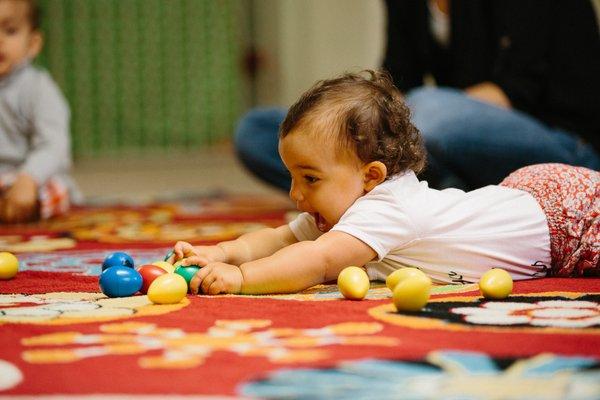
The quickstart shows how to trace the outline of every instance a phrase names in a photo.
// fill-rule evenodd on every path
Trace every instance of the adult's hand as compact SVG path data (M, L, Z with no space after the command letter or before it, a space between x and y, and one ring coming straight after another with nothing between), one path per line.
M465 91L469 96L476 99L502 108L511 109L512 107L510 100L499 86L494 83L486 81L466 88Z

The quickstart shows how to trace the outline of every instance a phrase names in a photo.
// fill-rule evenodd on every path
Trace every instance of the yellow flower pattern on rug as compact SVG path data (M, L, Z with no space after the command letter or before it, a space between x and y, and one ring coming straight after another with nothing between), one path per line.
M20 294L0 295L0 325L4 323L21 323L47 325L62 325L79 323L98 322L127 318L160 315L175 311L185 307L190 303L186 297L179 304L169 305L154 305L149 301L147 296L136 296L124 298L108 298L101 293L69 292L54 292L52 293L24 295Z
M134 296L123 298L108 298L101 293L73 292L52 292L41 294L0 294L0 323L19 323L49 325L61 325L100 322L126 318L160 315L178 310L191 304L188 298L184 298L179 304L169 305L156 305L151 303L146 296ZM336 285L317 285L300 293L263 296L202 296L209 299L218 299L224 297L250 297L260 299L296 300L307 301L323 301L344 299ZM391 294L384 283L373 282L366 298L370 300L385 299L390 298ZM433 287L432 294L465 292L473 289L474 285L448 285Z
M29 363L42 364L69 363L88 358L115 355L140 355L138 363L141 368L192 368L202 364L216 351L228 351L242 357L264 357L275 363L286 363L307 362L330 358L330 353L320 347L331 345L347 345L396 346L401 342L398 338L375 335L383 329L383 325L378 323L350 322L329 325L313 329L279 328L270 328L271 320L251 319L247 320L217 320L206 332L187 332L178 328L162 328L153 323L130 322L104 324L99 327L100 334L85 334L74 331L68 331L36 336L21 339L24 346L45 348L37 348L23 352L22 358ZM144 355L148 352L155 352L160 351L160 355ZM58 347L47 349L48 345Z
M49 252L57 250L61 250L74 248L77 242L73 239L64 237L54 238L47 235L38 235L28 238L22 235L0 235L0 251L6 251L14 253L31 252Z
M39 223L39 227L50 232L69 232L69 237L79 241L95 241L105 243L173 242L178 240L195 241L218 241L234 239L244 233L257 230L266 226L277 226L283 224L284 212L290 208L290 204L286 201L271 199L265 196L249 196L233 197L229 196L225 198L210 197L205 199L185 200L149 204L143 207L91 207L71 210L67 215ZM239 221L232 219L221 220L210 216L235 215ZM207 218L201 221L191 220L200 216ZM255 216L250 221L243 216ZM276 213L276 217L267 213Z
M66 224L75 239L108 243L119 243L154 242L159 241L174 242L178 240L197 241L201 240L212 241L230 240L248 232L264 228L265 224L258 222L228 222L224 221L206 222L182 222L173 220L173 214L167 210L154 210L150 215L129 211L101 213L94 215L87 215L81 220L77 220L75 225Z

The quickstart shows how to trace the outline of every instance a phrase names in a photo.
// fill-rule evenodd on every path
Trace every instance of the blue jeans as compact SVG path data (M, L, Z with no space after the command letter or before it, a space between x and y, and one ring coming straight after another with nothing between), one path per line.
M566 131L550 127L530 116L515 110L507 110L471 98L458 89L421 87L408 92L406 101L412 113L412 121L423 135L428 153L428 165L422 178L428 180L432 186L438 188L455 187L468 190L491 184L497 184L512 171L527 165L554 162L582 166L598 170L600 166L600 155L591 145L584 142L577 136Z
M260 179L278 188L289 191L291 184L291 178L278 153L278 138L279 126L286 116L287 108L256 108L247 113L238 124L234 138L234 145L238 158L248 170Z
M419 178L427 180L432 188L454 187L469 190L491 184L497 184L511 172L526 165L549 162L557 162L588 167L596 170L600 169L600 154L574 134L547 126L534 118L518 111L499 108L473 99L456 89L420 87L409 92L406 97L406 101L412 112L412 121L422 133L428 153L428 163L425 173ZM235 138L235 147L240 159L249 170L260 178L284 190L289 190L290 178L278 154L277 147L279 126L285 117L286 109L252 109L239 123Z

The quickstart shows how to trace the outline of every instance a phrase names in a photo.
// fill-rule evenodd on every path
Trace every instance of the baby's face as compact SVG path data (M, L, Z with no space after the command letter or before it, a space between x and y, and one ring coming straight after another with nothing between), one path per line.
M33 58L37 53L41 44L41 39L39 32L32 30L30 23L28 19L29 6L26 2L15 0L0 0L0 77L9 73L17 66L28 58Z
M294 131L279 141L279 152L284 163L291 174L292 182L290 197L295 202L298 209L312 214L320 231L327 232L336 224L344 213L357 199L365 194L364 177L360 163L357 157L336 155L335 145L324 143L320 145L310 135Z

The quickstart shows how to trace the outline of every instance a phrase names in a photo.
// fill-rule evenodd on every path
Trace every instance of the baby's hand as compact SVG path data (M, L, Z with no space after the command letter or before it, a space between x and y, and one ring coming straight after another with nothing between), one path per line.
M5 193L0 204L0 221L11 223L27 222L33 220L37 217L37 184L33 178L25 174L20 174L11 187Z
M202 293L207 294L214 295L222 293L227 293L236 294L240 293L243 280L243 276L240 269L237 266L220 262L213 262L202 267L190 281L190 289L193 294L197 294L200 288Z
M189 242L178 241L174 247L174 254L165 261L172 263L174 263L179 260L183 260L181 265L194 265L203 266L211 262L226 262L226 255L222 248L218 246L192 246Z

